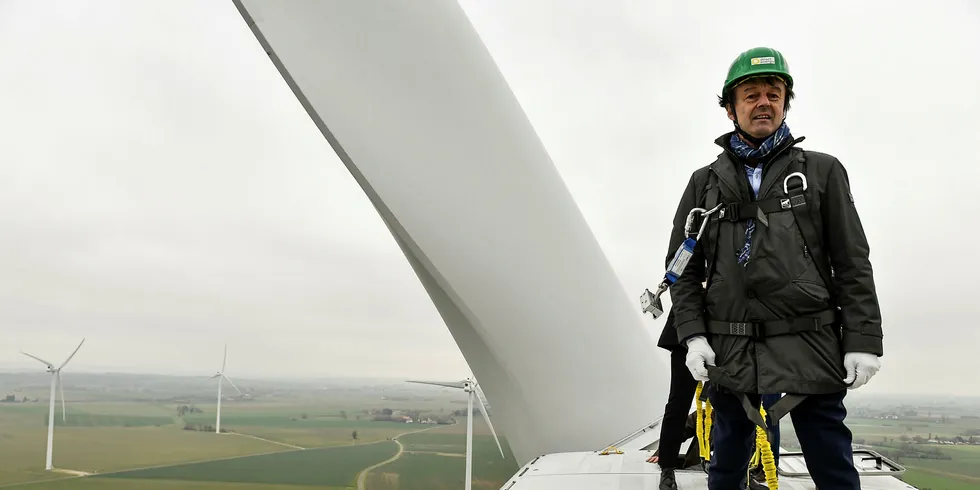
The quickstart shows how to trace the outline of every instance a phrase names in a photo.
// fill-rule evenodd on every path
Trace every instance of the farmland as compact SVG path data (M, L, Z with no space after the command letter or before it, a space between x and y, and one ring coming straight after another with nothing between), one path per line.
M935 401L928 405L919 400L902 400L895 402L879 401L873 405L852 402L847 423L853 433L855 443L870 447L896 461L907 469L903 480L920 488L955 490L980 488L980 445L969 445L971 435L976 442L980 437L980 418L975 418L980 411L976 402L963 404L952 401ZM791 414L782 424L782 446L796 451L799 446L793 431ZM946 441L946 444L931 444L930 441Z
M421 433L410 434L400 438L406 452L395 461L374 470L367 476L367 490L426 490L457 489L463 486L465 471L465 428L460 425L449 427L444 427ZM519 468L504 439L500 440L506 457L501 457L499 450L488 428L474 420L473 488L499 489Z
M361 469L390 458L397 452L397 445L390 440L349 447L339 446L307 450L295 450L269 454L124 472L107 475L100 478L127 478L131 479L180 480L204 482L253 483L301 485L323 485L339 487L352 486Z
M465 395L459 391L390 384L327 381L299 383L236 380L248 394L226 397L222 403L222 435L214 432L216 409L212 385L200 380L148 375L88 375L74 373L65 388L67 401L64 419L58 404L55 421L54 473L43 470L48 407L46 377L0 375L0 390L7 391L7 401L0 404L0 488L31 490L141 489L260 490L353 490L360 476L366 490L461 489L465 462ZM870 404L851 401L848 421L857 442L887 453L907 468L905 480L922 488L955 490L980 487L980 446L929 444L928 439L946 440L980 432L980 406L946 401L922 409L888 408L888 403L875 400ZM481 416L474 419L474 489L499 489L519 468L503 437L503 459ZM405 423L397 418L409 412L456 425ZM795 443L791 415L783 424L783 445L791 450Z
M254 397L228 397L222 404L222 434L214 434L215 408L212 394L200 387L159 389L156 385L140 389L141 395L125 395L126 388L103 387L100 394L65 386L67 408L63 419L59 402L55 415L54 472L44 471L48 405L43 384L11 383L0 373L0 388L16 393L15 402L0 403L0 483L0 488L48 489L127 488L147 489L194 488L219 490L259 488L300 490L304 488L352 489L360 471L393 457L400 448L391 438L414 431L456 428L452 425L407 424L402 421L377 420L403 409L450 421L465 405L465 395L454 390L432 390L423 397L408 392L380 394L389 388L342 387L331 390L307 386L275 387L275 395L264 395L256 388ZM464 434L455 430L456 446L463 448Z

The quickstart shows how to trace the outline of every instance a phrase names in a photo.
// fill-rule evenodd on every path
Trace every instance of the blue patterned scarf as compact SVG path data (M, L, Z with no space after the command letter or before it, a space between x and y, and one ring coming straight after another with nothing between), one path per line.
M790 130L784 121L777 130L757 147L753 148L733 133L730 138L729 146L736 155L745 161L755 162L765 157L776 148L792 137ZM762 177L762 163L758 163L755 167L743 163L749 183L755 197L757 199ZM753 219L748 219L745 235L745 243L739 254L738 263L743 266L749 258L751 247L751 238L755 228L755 223Z
M764 157L792 136L789 128L784 121L776 131L765 140L756 148L751 147L750 145L738 137L737 133L733 133L730 138L729 145L733 152L738 156L744 160L756 160Z

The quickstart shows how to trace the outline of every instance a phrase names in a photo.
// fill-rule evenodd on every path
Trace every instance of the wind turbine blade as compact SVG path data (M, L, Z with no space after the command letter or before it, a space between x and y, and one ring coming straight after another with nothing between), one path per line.
M227 344L225 344L224 349L224 353L221 371L221 373L224 373L226 367L227 353Z
M480 406L480 411L492 434L495 440L499 450L502 458L506 458L505 457L503 450L497 435L494 429L489 416L487 413L486 405L483 399L480 395L479 391L475 390L475 396L479 399L481 407Z
M37 360L43 363L49 367L49 368L53 369L53 364L38 357L28 353L21 351L21 353L27 356Z
M58 369L60 370L62 368L67 364L78 351L84 342L86 340L83 338L79 345L76 348L72 353L64 362Z
M465 381L448 382L430 381L406 380L406 382L411 383L431 385L452 388L461 389L465 388Z
M60 372L62 371L58 370L56 375L57 379L57 383L59 388L62 405L63 413L63 422L66 420L65 398L64 394L62 381Z
M220 375L231 384L231 385L240 395L244 396L244 394L233 382L230 378L223 374Z

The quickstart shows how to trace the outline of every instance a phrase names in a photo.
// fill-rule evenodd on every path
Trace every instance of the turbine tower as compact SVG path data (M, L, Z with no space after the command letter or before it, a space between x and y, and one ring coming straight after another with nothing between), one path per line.
M223 380L227 380L231 385L240 395L245 396L232 381L231 379L227 377L224 373L226 367L227 355L227 346L225 343L223 360L221 370L211 377L211 379L219 379L218 387L217 402L216 429L216 433L220 435L222 391Z
M60 375L62 370L77 352L85 341L84 337L77 347L59 367L55 368L53 364L38 357L23 351L20 353L44 363L47 367L47 372L52 373L49 404L48 430L47 441L45 470L49 471L53 470L53 440L54 418L56 399L56 389L60 389L63 412L63 421L66 421L64 393Z
M418 381L408 380L409 383L415 383L461 389L468 394L468 400L465 465L465 490L471 490L472 474L472 457L473 451L472 447L473 439L473 418L474 396L479 399L481 406L481 413L489 428L498 446L502 458L505 457L499 440L487 413L487 409L483 396L479 396L477 392L479 388L478 384L474 378L467 378L466 380L455 382L446 382Z

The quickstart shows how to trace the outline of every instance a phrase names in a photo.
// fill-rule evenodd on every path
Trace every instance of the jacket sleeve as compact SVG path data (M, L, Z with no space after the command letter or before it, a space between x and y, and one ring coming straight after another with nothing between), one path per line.
M870 258L870 248L851 193L847 172L839 160L834 159L826 185L822 206L825 223L824 236L827 241L827 251L833 270L835 287L842 313L842 343L845 352L864 352L883 356L881 318Z
M703 315L704 295L703 284L705 273L705 258L700 240L694 248L694 253L682 274L670 288L675 327L677 331L677 340L681 346L685 346L686 339L696 335L705 335L707 331ZM675 213L665 266L669 265L676 251L685 239L685 223L690 210L698 205L696 174L693 174L681 198Z

